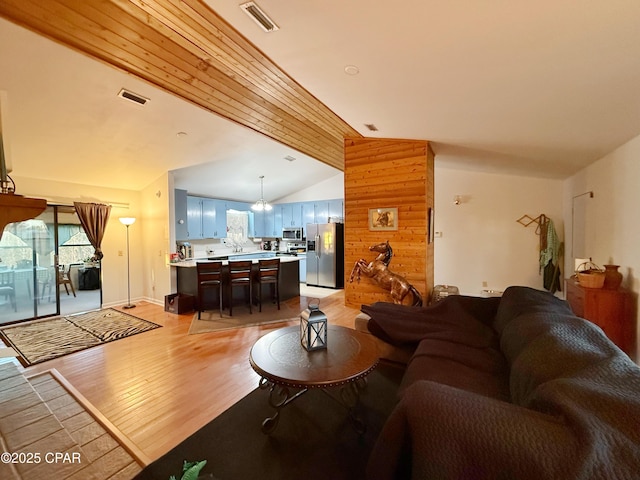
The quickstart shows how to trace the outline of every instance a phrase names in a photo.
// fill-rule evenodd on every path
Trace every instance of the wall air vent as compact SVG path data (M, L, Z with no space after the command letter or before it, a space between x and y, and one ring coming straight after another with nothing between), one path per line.
M279 28L256 3L251 1L240 5L240 8L262 28L266 32L272 32L278 30Z
M149 100L149 99L127 90L123 88L118 94L118 96L125 99L140 105L145 105Z

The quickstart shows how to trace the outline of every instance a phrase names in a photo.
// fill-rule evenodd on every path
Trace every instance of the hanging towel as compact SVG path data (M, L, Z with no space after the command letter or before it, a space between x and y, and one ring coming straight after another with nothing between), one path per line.
M543 274L543 284L544 288L552 293L561 290L559 261L562 244L558 237L551 219L547 219L545 223L541 224L540 263L540 269Z
M541 231L540 268L540 272L547 266L550 261L557 266L560 254L561 243L558 237L552 220L548 219L541 227Z

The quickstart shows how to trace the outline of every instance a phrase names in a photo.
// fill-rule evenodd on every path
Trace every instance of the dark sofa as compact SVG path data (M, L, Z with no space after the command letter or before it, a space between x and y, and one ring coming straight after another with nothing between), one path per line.
M410 307L381 303L361 307L364 314L356 323L356 329L366 329L384 341L389 357L404 358L408 361L399 394L399 402L384 426L369 460L367 475L370 479L628 479L640 479L640 368L612 343L597 326L573 315L567 303L546 292L524 287L509 287L500 298L452 296L430 307Z

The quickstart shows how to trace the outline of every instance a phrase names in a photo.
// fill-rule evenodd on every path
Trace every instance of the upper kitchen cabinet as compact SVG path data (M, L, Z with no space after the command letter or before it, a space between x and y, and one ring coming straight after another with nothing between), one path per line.
M251 204L244 202L228 200L226 202L226 208L229 210L234 210L239 212L246 211L251 211Z
M188 229L187 238L190 239L203 239L202 208L202 197L187 196L187 231Z
M307 224L312 224L316 223L315 206L314 202L304 202L302 205L302 222L301 226L305 229Z
M283 228L294 227L303 227L303 203L290 203L281 205L282 217L282 224Z
M344 223L344 199L333 199L335 200L330 200L328 205L329 209L328 214L328 222Z
M226 202L222 200L213 199L194 196L187 196L187 219L188 239L222 238L226 237Z
M276 205L271 211L262 211L254 212L254 237L279 238L282 234L282 211L279 205Z
M227 229L226 211L227 209L225 200L210 199L206 198L203 201L203 238L222 238L226 237Z
M175 240L188 240L187 213L188 210L187 205L187 190L174 189L175 222Z

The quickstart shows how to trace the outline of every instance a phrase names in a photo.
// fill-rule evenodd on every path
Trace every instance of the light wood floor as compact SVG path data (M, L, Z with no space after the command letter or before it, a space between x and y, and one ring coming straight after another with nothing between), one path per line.
M177 315L165 313L163 307L143 302L127 312L162 325L164 327L36 365L25 370L29 374L54 368L100 412L137 446L151 460L156 459L224 411L257 387L259 378L251 368L248 359L250 348L259 337L283 324L252 327L223 332L187 335L193 314ZM327 316L331 324L353 327L358 310L344 306L344 292L321 299L320 308ZM302 311L307 305L307 297L299 297L286 302L295 311Z

